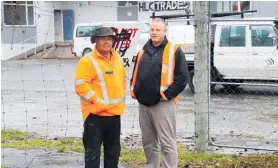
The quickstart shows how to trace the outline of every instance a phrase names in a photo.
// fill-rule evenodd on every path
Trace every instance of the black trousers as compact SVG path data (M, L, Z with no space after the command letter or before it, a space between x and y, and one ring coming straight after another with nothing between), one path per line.
M118 168L118 163L121 149L120 142L121 119L120 116L99 116L91 114L86 118L84 124L83 143L85 150L85 168L100 168L100 161L101 147L103 142L104 150L104 168Z

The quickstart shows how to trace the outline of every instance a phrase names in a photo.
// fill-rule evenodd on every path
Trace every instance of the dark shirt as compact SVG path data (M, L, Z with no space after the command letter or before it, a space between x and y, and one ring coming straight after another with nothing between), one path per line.
M134 92L137 100L140 103L147 106L151 106L155 105L161 101L160 89L161 78L162 58L164 49L168 42L167 38L162 42L159 46L155 47L150 40L144 45L143 50L145 51L142 57L138 63L137 60L138 56L134 65L134 69L137 63L138 65L137 80L134 88ZM174 78L174 82L166 89L164 93L167 99L170 100L174 98L183 91L186 86L188 82L189 76L187 64L184 54L180 48L178 48L175 54L175 63ZM133 79L133 75L131 81L131 83Z
M158 53L157 52L161 46L163 46L166 42L167 44L167 40L165 37L164 40L160 45L156 46L154 45L152 41L150 41L149 51L151 52L152 56L154 56Z

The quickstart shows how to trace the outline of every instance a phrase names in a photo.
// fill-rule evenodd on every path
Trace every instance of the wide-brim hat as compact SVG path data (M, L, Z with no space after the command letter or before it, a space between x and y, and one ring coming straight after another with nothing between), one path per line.
M101 37L110 36L112 37L114 41L118 41L118 38L114 30L115 30L114 28L110 27L101 27L97 28L94 32L92 37L91 35L91 43L95 43L96 36L97 37Z

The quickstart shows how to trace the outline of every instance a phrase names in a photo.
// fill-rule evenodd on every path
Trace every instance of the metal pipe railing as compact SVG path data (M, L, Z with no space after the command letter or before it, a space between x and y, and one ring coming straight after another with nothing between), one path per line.
M37 37L42 35L47 34L48 36L49 32L46 33L39 33L35 36L31 37L20 42L19 44L26 44L26 42L31 40L34 39L35 40L35 44L37 44ZM37 46L34 47L30 49L34 49L35 50L34 54L37 54ZM24 53L24 57L26 60L27 56L27 50L25 50ZM44 50L46 50L46 44L44 44ZM55 46L54 42L52 46Z

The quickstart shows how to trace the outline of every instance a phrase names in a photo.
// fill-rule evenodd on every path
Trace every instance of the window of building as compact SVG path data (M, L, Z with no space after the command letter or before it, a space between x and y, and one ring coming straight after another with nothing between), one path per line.
M130 6L134 6L138 5L138 1L118 1L118 6L120 6L124 7L122 6L126 7Z
M4 14L4 25L34 25L34 12L33 1L5 1L3 2Z
M268 47L274 46L274 39L278 40L277 32L275 30L273 26L269 25L255 25L251 26L251 32L252 42L252 46L257 47L263 47L270 46Z
M251 1L232 1L232 7L231 5L232 10L230 11L238 11L238 12L242 11L246 11L251 10Z
M246 26L223 26L222 28L220 42L220 47L242 47L246 46Z
M117 17L118 21L138 21L138 1L118 1L117 13Z

